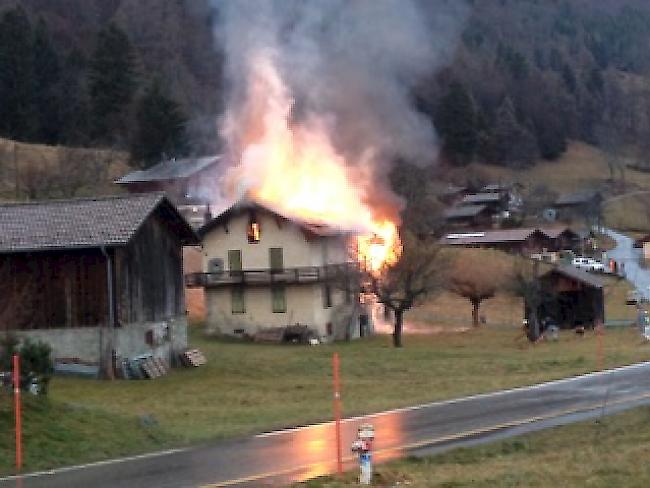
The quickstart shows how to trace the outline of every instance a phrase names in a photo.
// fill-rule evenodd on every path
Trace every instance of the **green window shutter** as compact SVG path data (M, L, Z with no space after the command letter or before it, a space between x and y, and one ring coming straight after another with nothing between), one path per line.
M324 284L322 288L323 306L324 308L328 308L332 307L332 290L330 284Z
M272 312L277 313L285 313L287 309L286 300L286 288L281 285L276 285L271 288L272 300Z
M284 269L283 262L283 248L269 248L269 253L270 267L271 271L281 271Z
M231 309L233 314L245 313L245 300L244 289L241 287L232 287L231 290Z
M239 250L228 250L228 261L229 271L242 271L242 266L241 251Z

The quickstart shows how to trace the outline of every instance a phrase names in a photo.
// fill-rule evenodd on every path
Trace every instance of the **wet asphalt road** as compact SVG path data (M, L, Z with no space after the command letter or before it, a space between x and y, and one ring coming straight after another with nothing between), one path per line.
M552 382L538 386L482 395L346 420L342 425L343 451L347 468L352 467L354 460L349 454L349 447L359 423L371 422L376 428L376 460L381 461L411 453L432 453L466 443L484 442L505 436L610 413L650 402L650 362L603 373ZM335 427L330 423L227 441L159 455L150 455L131 460L111 461L80 468L71 468L15 479L0 479L0 487L49 488L73 488L80 487L103 488L186 487L209 486L215 488L229 486L249 487L278 486L332 472L335 468Z
M613 238L617 244L616 248L608 252L608 256L616 260L619 264L623 262L624 268L623 275L638 291L644 297L650 299L650 270L645 268L641 267L640 262L641 250L633 247L634 241L632 238L610 229L606 229L606 234Z

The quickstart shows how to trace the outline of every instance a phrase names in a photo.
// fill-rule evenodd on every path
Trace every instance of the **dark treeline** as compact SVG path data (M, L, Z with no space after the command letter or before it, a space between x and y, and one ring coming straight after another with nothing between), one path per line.
M43 18L33 19L21 6L0 11L0 136L20 141L77 146L107 147L130 150L134 163L144 167L156 162L164 155L177 156L186 154L188 150L186 127L187 119L180 106L171 95L159 73L143 71L128 35L117 24L110 22L97 31L87 52L76 47L67 50L53 42L47 23Z
M0 0L0 136L24 141L85 146L107 146L130 150L134 161L146 166L162 156L216 150L216 123L221 101L220 57L212 35L212 13L206 0L60 0L54 1L22 0L17 8L15 0ZM420 83L413 96L420 109L432 118L443 143L443 157L452 164L463 165L475 160L521 168L532 164L540 158L554 160L565 151L569 140L580 140L609 149L631 145L645 152L644 141L650 141L650 97L647 89L650 68L650 5L644 0L463 0L471 7L450 66Z
M552 161L566 150L568 139L581 140L610 150L639 145L650 137L650 98L646 88L650 69L650 51L644 47L650 44L650 4L637 0L478 0L470 2L472 10L452 65L421 86L416 96L424 111L431 114L444 142L443 152L450 162L461 165L474 160L523 168L542 158Z

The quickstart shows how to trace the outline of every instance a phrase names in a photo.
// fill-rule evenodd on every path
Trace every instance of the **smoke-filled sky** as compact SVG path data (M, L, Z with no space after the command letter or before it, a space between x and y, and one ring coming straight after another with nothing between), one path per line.
M431 162L436 156L436 136L430 121L414 109L410 89L418 80L440 68L452 54L465 13L461 2L454 0L212 0L218 20L215 30L217 41L226 54L226 85L229 89L227 106L230 119L237 121L246 109L249 62L262 52L274 63L295 102L291 116L298 121L316 114L325 121L334 145L352 161L358 160L359 155L370 148L381 161L398 156L415 163ZM236 135L232 131L225 133L228 144L235 144Z

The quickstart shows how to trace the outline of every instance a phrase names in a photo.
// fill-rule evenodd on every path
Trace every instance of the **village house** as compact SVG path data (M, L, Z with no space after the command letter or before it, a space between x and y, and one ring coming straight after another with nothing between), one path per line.
M280 330L288 327L303 326L310 329L322 340L326 341L363 336L371 331L370 315L359 299L359 284L355 283L351 271L355 269L350 253L351 235L338 229L290 218L257 203L247 200L234 205L210 221L199 230L204 254L204 272L191 274L185 278L189 286L202 286L205 290L208 327L223 334L242 336L255 336L267 330Z
M492 223L492 213L486 205L465 205L463 206L453 207L449 208L444 211L444 217L446 225L450 227L484 227Z
M493 192L487 192L483 193L479 193L466 195L461 200L460 205L486 205L493 214L497 214L508 209L509 198L507 193Z
M205 223L206 216L209 212L209 200L205 197L206 189L212 188L209 184L217 181L221 156L197 157L196 158L172 159L165 160L147 169L133 171L116 180L115 183L132 193L164 192L190 224L197 228Z
M525 228L475 231L448 233L439 240L442 245L453 246L497 249L507 252L525 255L529 256L536 253L578 249L580 245L580 236L570 229L565 227L556 227L552 228Z
M562 195L557 198L554 205L557 219L567 222L576 221L583 221L589 225L599 225L602 213L602 197L601 193L595 190L583 190L576 192Z
M99 368L99 364L148 353L172 363L177 354L187 347L187 330L182 269L182 246L199 244L195 233L162 193L8 204L0 206L0 331L50 343L55 361L81 363Z

